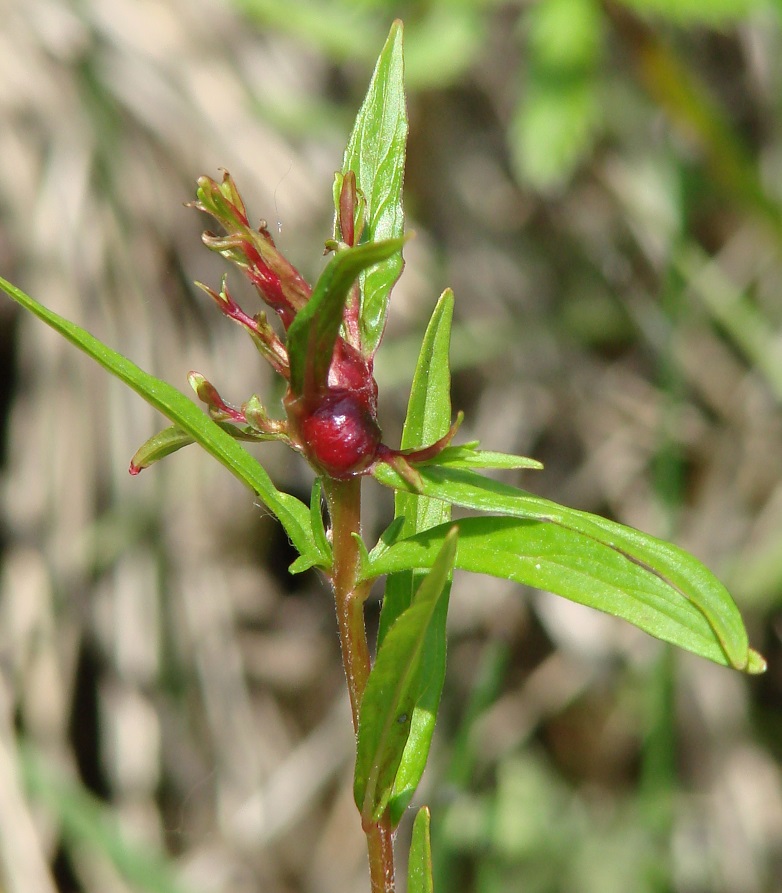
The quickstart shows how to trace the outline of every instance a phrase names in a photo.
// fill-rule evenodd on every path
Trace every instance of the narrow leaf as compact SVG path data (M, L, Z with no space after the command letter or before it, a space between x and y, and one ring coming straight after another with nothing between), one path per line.
M351 288L360 272L388 258L401 249L402 239L397 239L370 243L338 251L325 267L314 288L310 300L296 316L288 332L287 347L289 356L291 389L298 396L306 392L316 393L325 387L334 347L342 320L344 307Z
M430 829L431 819L428 807L424 806L418 811L413 825L408 866L408 893L433 893L434 889L432 870L431 833Z
M414 449L435 441L447 432L451 422L451 405L450 394L451 382L449 362L450 338L454 306L454 297L452 289L446 289L439 298L431 317L423 339L413 379L401 443L401 449Z
M51 311L11 284L0 277L0 286L8 295L51 327L130 387L170 420L182 432L190 436L260 497L270 510L279 518L295 547L304 555L311 555L315 564L327 565L327 556L320 555L314 544L310 523L308 507L298 499L276 489L263 467L217 424L204 415L198 407L171 385L145 372L125 357L108 347L82 328Z
M136 474L178 450L195 442L192 436L175 426L170 426L155 434L141 445L132 458L130 464L130 470L132 474Z
M141 445L132 458L130 464L130 474L136 474L184 447L196 442L195 438L175 426L170 426L155 434ZM258 442L279 439L276 435L264 434L245 426L239 427L228 422L214 421L217 425L234 439L251 442Z
M512 454L476 449L478 443L447 447L426 465L446 466L450 468L514 470L521 469L528 469L539 470L543 468L542 462L531 458Z
M449 351L454 299L450 288L441 295L426 330L413 379L401 443L402 448L411 449L435 442L449 430L451 418ZM422 685L413 715L410 733L389 804L392 824L396 824L412 798L426 765L444 681L446 665L446 626L449 592L445 592L430 624L423 653ZM395 518L401 519L400 536L409 536L450 519L450 507L443 501L397 490L395 497ZM399 615L410 605L413 595L423 576L422 571L407 570L388 577L383 603L378 634L379 643Z
M322 486L320 478L316 478L313 484L311 493L310 506L311 526L316 544L320 553L332 557L332 550L325 529L323 520L321 500L322 494Z
M602 517L568 508L466 470L426 467L420 468L424 494L477 510L512 516L531 523L495 518L468 519L458 523L468 542L457 554L456 567L508 578L559 594L623 618L655 636L725 665L750 672L763 672L763 660L748 647L747 636L741 617L727 590L698 560L674 545ZM374 562L374 550L367 568L367 576L430 565L448 527L442 526L435 532L421 534L383 550L381 562ZM388 466L376 469L375 478L388 485L408 490L408 484Z
M448 431L451 422L450 375L448 357L454 300L452 291L448 289L441 295L426 330L413 379L401 441L401 449L414 449L436 441ZM424 497L398 489L395 495L395 518L404 518L398 536L406 537L425 529L446 522L450 516L449 506L441 500ZM379 638L380 642L397 617L411 602L415 586L411 573L400 578L390 579L385 594L380 621Z
M358 114L345 152L342 174L352 170L355 174L358 188L366 200L366 223L363 237L370 242L401 238L404 228L404 220L402 196L407 128L403 73L402 22L395 21L381 52L364 101ZM360 323L364 356L372 356L377 348L384 329L390 292L401 272L403 264L400 242L398 249L376 266L361 275L361 300Z
M432 558L430 572L424 579L411 606L399 617L380 647L363 696L360 713L354 786L354 797L365 822L377 822L385 811L409 735L413 712L420 693L421 660L428 628L438 604L445 590L452 569L456 547L456 535L445 533L440 540L440 547Z
M446 583L431 618L426 634L421 656L418 686L409 734L394 781L388 805L392 826L397 826L411 801L423 775L427 763L441 699L446 670L447 642L446 628L451 584L450 578ZM416 582L422 579L423 573L418 570L413 578Z

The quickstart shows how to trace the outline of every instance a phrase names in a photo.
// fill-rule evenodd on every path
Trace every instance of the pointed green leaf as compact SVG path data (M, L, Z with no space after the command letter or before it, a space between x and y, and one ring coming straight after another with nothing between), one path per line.
M419 587L412 604L395 622L379 650L361 701L354 786L354 796L365 823L378 822L387 806L409 734L413 712L420 694L422 655L427 638L427 631L437 607L446 589L456 550L456 535L445 533L440 540L440 547L432 557L431 570Z
M132 458L130 464L131 473L136 474L184 447L196 442L193 437L175 426L170 426L155 434L141 445ZM257 442L280 439L275 435L263 434L247 427L239 427L230 423L215 421L218 426L236 440Z
M449 580L446 584L432 615L426 634L421 656L418 686L409 734L393 784L388 806L391 822L394 827L398 824L413 797L426 767L436 722L445 678L447 649L447 617L451 584ZM425 577L419 570L413 578L416 583Z
M355 174L358 188L366 200L366 225L363 238L371 242L401 238L404 228L404 220L402 196L407 128L403 75L402 22L395 21L381 52L364 101L358 114L345 152L342 174L352 170ZM401 272L403 264L400 242L398 249L381 263L361 274L361 300L360 323L364 356L373 355L380 341L384 329L390 292Z
M151 437L141 445L131 459L130 466L131 473L135 474L177 451L182 448L195 442L192 436L175 426L169 426Z
M434 889L432 870L431 834L430 830L431 819L428 807L423 806L417 814L413 826L408 865L408 882L407 887L408 893L433 893Z
M450 395L451 381L449 361L450 338L454 306L454 297L452 289L446 289L439 298L427 327L419 354L411 388L405 423L401 440L401 449L415 449L437 440L447 432L451 423L451 402Z
M417 448L436 441L448 431L451 419L449 348L454 299L449 288L441 296L432 315L423 340L412 384L401 444L404 449ZM445 592L430 624L423 653L422 687L413 715L410 733L389 804L392 824L396 824L409 803L424 771L434 730L445 674L446 654L446 625L449 593ZM450 507L443 501L398 491L395 495L395 517L403 519L399 535L408 536L447 521L450 517ZM411 603L412 597L423 576L422 572L408 570L388 577L383 603L378 636L379 644L395 620Z
M322 487L320 478L316 478L313 484L311 493L310 506L311 526L316 544L320 553L331 558L332 554L331 546L328 540L324 525L321 505Z
M170 420L182 432L191 437L253 491L280 520L294 545L304 555L311 555L315 564L326 565L329 559L318 552L313 540L308 507L291 495L277 490L263 467L217 424L202 413L200 409L171 385L147 373L123 356L105 345L85 330L48 309L0 277L0 286L8 295L51 327L130 387Z
M543 468L542 463L532 458L511 454L477 449L477 443L447 447L432 460L423 464L430 465L446 466L450 468L477 469L494 469L509 470L528 469L539 470Z
M459 522L461 537L455 566L468 570L492 574L547 590L624 618L652 635L725 665L750 672L763 672L763 660L748 647L746 631L737 608L726 589L698 560L674 545L602 517L574 510L465 470L432 466L419 468L424 494L477 510L513 516L509 518L477 518ZM444 526L383 549L381 559L376 562L374 549L367 567L367 576L397 572L406 568L429 567L448 527ZM375 477L386 485L409 490L407 483L387 465L375 470Z
M287 344L290 366L290 380L293 393L299 396L306 392L317 392L325 386L334 347L342 320L344 307L352 285L362 271L387 259L400 250L403 240L397 239L378 242L372 242L338 251L325 267L314 288L310 300L296 316L288 332Z
M441 295L430 320L422 344L410 392L407 413L401 440L401 449L414 449L435 442L447 432L451 423L450 376L448 357L454 300L452 291L448 289ZM404 518L399 535L405 537L447 521L450 516L449 506L440 499L432 499L398 489L395 495L395 518ZM388 581L380 619L379 642L398 616L411 602L415 585L411 573Z

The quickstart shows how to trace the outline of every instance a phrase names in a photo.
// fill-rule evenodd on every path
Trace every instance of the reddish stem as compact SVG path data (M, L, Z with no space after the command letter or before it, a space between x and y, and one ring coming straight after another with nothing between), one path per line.
M370 657L364 621L364 604L369 592L369 583L359 583L360 561L359 537L361 533L361 476L341 480L324 477L323 484L331 521L332 545L334 558L331 576L338 622L343 662L351 705L354 729L358 731L360 705L371 667ZM364 827L367 841L372 893L395 893L393 839L392 830L386 814L379 823Z

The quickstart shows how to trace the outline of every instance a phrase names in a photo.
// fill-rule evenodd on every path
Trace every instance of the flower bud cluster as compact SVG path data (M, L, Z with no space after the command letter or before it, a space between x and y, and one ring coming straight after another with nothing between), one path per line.
M455 431L455 426L443 440L421 451L395 451L382 444L377 415L377 386L373 374L373 353L362 350L359 321L360 299L358 284L354 284L345 304L340 332L336 338L325 381L307 381L303 392L295 392L290 383L290 362L286 345L262 312L251 317L235 302L223 281L220 293L198 284L214 301L223 314L247 330L260 353L289 384L284 401L287 419L272 420L255 395L239 409L223 400L213 386L197 373L191 373L190 383L215 420L241 426L235 435L256 439L282 439L307 459L318 473L339 480L368 472L378 460L391 463L415 485L416 474L411 463L428 459L446 446ZM197 200L191 205L211 215L224 230L224 236L208 232L203 235L204 244L242 269L264 303L276 313L285 333L313 295L311 287L291 263L279 252L264 222L256 229L251 228L245 207L231 176L225 172L221 183L204 176L198 180ZM341 240L327 243L327 250L337 250L357 244L364 226L365 201L357 190L354 174L338 175L337 233Z

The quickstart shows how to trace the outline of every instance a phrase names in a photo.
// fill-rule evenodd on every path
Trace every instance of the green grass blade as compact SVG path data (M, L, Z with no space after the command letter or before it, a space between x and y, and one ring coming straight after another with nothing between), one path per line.
M645 15L655 15L666 18L670 21L684 26L703 25L722 25L748 16L751 12L765 7L765 0L622 0L623 4Z
M402 22L395 21L381 52L364 101L358 114L345 152L342 173L354 171L358 188L366 200L366 224L362 238L372 242L401 238L404 230L403 187L407 126L403 73ZM390 291L401 273L403 262L400 243L399 249L381 263L362 274L360 322L363 353L367 356L373 355L383 334Z
M82 786L52 770L33 747L22 746L18 755L25 786L31 797L51 814L61 828L66 846L76 852L86 849L99 854L111 862L119 873L134 890L150 893L183 893L185 887L179 882L172 864L166 860L163 854L151 851L149 845L142 846L128 839L107 807Z
M385 810L391 796L395 778L406 748L414 709L420 695L422 656L427 638L427 631L441 598L446 590L456 551L456 535L445 532L430 565L431 570L419 587L412 605L397 619L379 650L361 702L354 785L354 796L365 823L377 822Z
M309 508L298 499L277 489L261 465L233 439L184 395L167 383L145 372L129 360L104 344L84 329L53 312L7 281L0 277L0 287L12 298L92 358L135 391L151 405L165 416L183 433L191 437L253 491L280 520L294 545L302 553L316 558L315 564L327 564L327 556L321 556L315 547L310 525Z
M334 347L342 321L344 307L352 286L361 272L388 259L401 250L403 239L397 239L369 243L341 250L332 257L316 283L309 301L296 316L288 332L287 344L290 366L291 388L297 396L306 392L317 392L325 386Z
M408 893L434 893L432 862L431 835L430 831L431 819L428 807L424 806L418 811L413 826L408 866Z
M469 471L432 466L419 469L425 495L435 496L461 506L513 517L468 519L458 525L466 538L456 557L456 567L504 577L559 594L623 618L650 633L724 665L751 672L762 672L763 660L749 648L746 631L737 608L724 586L698 560L674 545L598 516L568 508ZM430 565L447 528L443 526L380 550L377 563L370 555L367 576ZM375 477L386 485L408 489L408 485L387 466L376 470Z
M524 89L511 120L509 135L512 159L522 179L543 190L561 185L590 149L601 109L597 75L601 54L603 16L599 5L590 0L549 0L531 7L527 15L528 39L525 54Z

